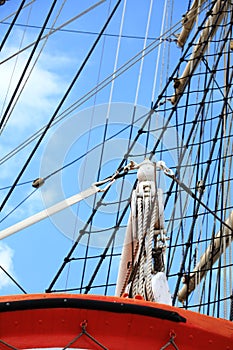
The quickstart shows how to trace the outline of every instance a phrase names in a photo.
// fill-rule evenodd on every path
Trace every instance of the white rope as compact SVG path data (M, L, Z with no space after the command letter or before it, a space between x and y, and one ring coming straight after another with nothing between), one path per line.
M114 72L107 77L101 82L96 85L72 104L65 110L57 116L51 126L52 127L72 113L76 110L92 97L94 96L108 85L115 79L124 73L138 62L141 58L141 52L138 52L136 55L126 62ZM22 149L28 145L36 139L43 131L45 127L44 126L24 142L3 157L0 161L1 163L6 161L16 154ZM165 40L176 33L183 26L179 24L182 22L180 21L166 31L162 36ZM160 37L157 38L151 43L147 46L144 52L143 56L147 55L151 52L158 46L161 44ZM170 34L166 37L165 35L170 32ZM4 61L1 61L0 64L1 65Z
M148 223L150 218L150 199L149 197L145 197L143 201L144 206L143 219L143 248L141 256L140 265L140 275L139 282L140 294L144 296L145 300L146 299L145 288L145 282L147 269L146 268L146 262L145 247L145 243L147 236L148 227Z
M155 97L155 92L157 79L158 73L159 64L161 51L161 45L159 45L157 57L156 66L155 70L153 86L152 90L152 94L151 101L154 101ZM164 8L163 12L162 23L160 34L160 42L162 45L162 38L164 30L165 19L167 11L167 0L166 0L164 4Z
M16 11L12 13L6 17L0 20L0 23L3 23L4 22L15 15L17 12L18 11ZM21 8L24 9L30 5L37 0L32 0L32 1L26 4Z
M54 28L48 32L48 33L41 37L40 41L41 41L59 31L77 19L81 17L94 9L101 4L107 0L101 0L96 3L72 18L62 24L58 27ZM8 61L14 57L20 54L25 51L29 48L33 46L36 42L35 40L34 42L32 42L20 50L16 52L4 59L0 62L0 65ZM27 6L35 1L35 0L28 4L27 5ZM6 20L5 18L3 21Z
M35 68L36 64L38 61L45 46L46 46L49 36L47 36L33 64L27 75L27 76L18 92L15 100L14 103L12 103L11 107L7 115L6 120L1 130L1 132L2 132L6 125L22 93L31 75L34 68ZM53 23L49 32L50 33L54 32L53 31L53 28L56 23L58 19L67 0L63 0L63 2Z
M143 240L143 222L142 203L142 198L138 198L136 203L137 207L138 217L137 225L138 231L138 237L139 245L138 252L140 252ZM136 274L133 281L133 286L132 290L133 294L133 297L139 293L138 287L139 281L140 272L139 274L139 268L137 268ZM140 263L140 261L137 262ZM140 260L140 257L139 258Z
M141 58L141 52L138 52L136 55L126 62L114 72L107 77L101 82L96 85L72 104L65 110L57 116L51 126L52 127L72 113L100 91L110 84L113 79L113 76L115 76L114 80L124 73L138 62ZM163 33L163 35L157 38L151 43L147 46L144 52L144 56L148 55L151 52L158 46L161 44L161 39L166 40L175 35L182 27L182 19L173 26ZM1 163L6 161L16 154L22 149L28 145L36 139L43 131L45 127L44 126L24 142L7 154L0 161ZM6 61L7 60L0 61L0 65ZM97 5L102 2L101 0ZM78 17L76 16L74 19ZM55 29L58 30L58 28Z
M143 281L144 269L144 249L143 244L144 228L145 228L144 221L144 216L145 214L143 209L144 205L142 198L138 198L138 209L139 229L139 251L141 254L141 256L139 256L139 266L138 270L139 270L138 290L138 294L144 296L144 285Z
M137 85L135 96L135 98L134 105L136 106L137 104L139 92L141 81L142 72L144 61L144 56L143 54L146 48L146 45L148 37L149 29L151 18L153 4L153 0L151 0L150 3L149 11L148 13L148 17L146 29L144 41L142 53L142 59L141 59L139 71Z
M223 270L224 297L224 318L228 319L229 315L227 314L228 310L228 305L229 301L227 299L227 295L231 294L231 290L232 286L230 282L232 277L231 275L231 267L228 268L226 267ZM225 175L227 168L227 158L225 158L223 162L222 171L222 194L224 202L224 207L227 208L230 201L229 195L231 194L230 188L231 182L229 181L226 182ZM231 143L230 139L226 134L228 119L227 117L229 112L228 105L225 105L224 112L222 117L223 119L223 135L224 139L223 144L223 153L226 157L230 149L230 143ZM228 261L230 266L232 260L228 258L231 257L231 250L232 244L230 244L228 253L227 255L226 246L227 248L226 241L227 237L223 237L223 245L224 255L223 253L224 266L228 266L227 265ZM225 85L224 92L224 96L227 96L227 94L229 87L227 87L228 82L227 75L227 63L228 65L227 58L227 49L225 46L224 51L224 81ZM226 178L230 179L230 175L232 163L232 157L230 157L228 166L229 168L228 177ZM232 126L232 120L230 120L229 125L229 135L231 134ZM230 278L227 278L227 271L230 271ZM228 16L226 16L224 22L226 23L228 20ZM226 220L226 210L224 216L224 220ZM225 30L226 33L226 27Z
M5 96L2 106L1 113L2 116L6 103L9 92L12 84L12 80L13 80L16 68L18 62L19 56L17 56L15 61L13 67L9 81L7 90ZM27 27L26 26L23 32L22 37L20 41L19 47L20 49L22 45L25 37ZM9 114L4 123L0 131L0 135L2 134L2 130L3 131L10 116L10 114ZM29 11L27 18L26 24L28 24L31 15L32 7L31 5Z
M138 216L137 215L138 238L139 243L138 254L138 258L137 262L138 264L136 274L132 283L132 293L134 298L138 293L146 299L147 296L145 292L145 278L147 272L146 263L146 258L144 253L147 228L148 223L150 216L150 198L146 197L143 198L138 196L137 201L137 210Z
M117 42L116 56L114 66L112 79L109 98L108 104L108 108L106 118L107 122L109 118L111 105L113 93L115 82L115 80L117 68L119 56L122 34L124 22L125 17L126 7L127 0L124 0L121 22L119 31L118 44Z
M134 298L136 294L139 294L148 300L153 301L154 299L152 288L153 257L152 254L154 237L154 233L156 221L159 217L158 208L158 202L156 198L151 197L151 191L145 191L143 197L137 197L137 220L138 236L139 246L138 251L137 270L134 279L132 283L132 293Z
M157 199L155 197L154 201L152 211L150 226L147 248L147 260L146 287L146 291L148 300L153 301L154 297L152 289L152 285L153 261L152 253L154 237L155 224L156 220L159 216Z

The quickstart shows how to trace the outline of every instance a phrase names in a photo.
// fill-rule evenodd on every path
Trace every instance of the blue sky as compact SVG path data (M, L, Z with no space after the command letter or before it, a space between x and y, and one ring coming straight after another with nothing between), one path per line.
M106 20L109 9L109 1L106 1L65 28L70 31L57 32L50 37L37 62L1 136L0 154L4 156L35 132L48 121L95 39L96 35L84 32L98 33ZM54 220L62 220L69 232L64 234L52 221L48 219L3 240L0 244L0 257L3 265L28 293L42 292L46 289L72 244L72 236L75 231L66 221L65 212ZM41 146L19 182L27 182L41 175L45 176L84 153L87 148L95 145L101 141L105 119L105 115L96 116L94 125L92 117L92 106L107 103L111 92L111 84L98 94L96 98L92 97L56 126L50 130ZM49 203L53 203L90 186L97 176L97 161L100 154L97 149L89 159L82 159L59 176L53 178L8 217L4 219L7 214L32 192L31 184L19 186L14 191L1 214L3 229L43 209ZM118 38L114 36L108 36L102 39L63 106L61 112L113 72L116 57ZM119 67L143 49L143 41L140 37L144 36L150 1L131 1L127 2L123 34L126 38L122 38L117 66ZM1 61L27 44L35 40L41 26L52 1L37 1L23 10L1 53ZM25 51L19 56L8 61L1 65L0 100L4 110L23 68L30 51ZM117 80L113 88L112 102L120 102L119 111L123 114L121 107L125 103L134 104L137 82L136 77L140 67L138 63ZM145 60L137 104L144 106L137 116L141 115L150 107L152 84L150 77L155 71L155 64L159 50L154 50ZM1 165L1 188L11 185L33 147L33 143ZM115 143L112 141L107 148L101 178L111 175L122 157L128 135L125 131ZM55 27L57 27L72 17L93 5L95 1L82 2L69 0L65 5ZM160 35L164 1L158 1L153 3L153 14L149 29L149 38L155 38ZM111 126L109 136L130 122L124 115L115 115L111 110L110 117ZM0 291L2 295L21 292L4 274L0 274ZM88 218L94 199L90 199L72 212L75 217L77 213L83 222ZM11 0L0 8L0 18L3 20L15 11L21 1ZM123 8L124 1L107 29L107 33L118 34ZM173 15L174 23L181 19L187 4L181 5L179 0ZM72 276L67 274L62 278L61 285L65 284L68 278L74 286L76 276L74 271ZM95 222L98 228L107 226L112 216L104 212L106 222ZM52 24L63 1L58 1L55 12L47 27ZM125 197L130 193L134 179L130 178ZM8 26L2 23L0 27L2 37L5 33ZM158 93L161 83L165 77L157 80L156 93ZM68 118L71 120L71 134L66 130ZM173 58L181 52L174 45ZM111 200L119 189L114 184ZM21 24L26 23L32 27L25 29ZM8 190L0 192L2 200ZM62 189L61 193L57 192L58 185ZM139 142L138 147L140 152L142 146ZM139 122L134 132L141 126ZM161 51L160 65L163 59ZM10 22L11 17L3 22ZM114 271L116 278L117 266ZM63 154L59 159L58 154Z

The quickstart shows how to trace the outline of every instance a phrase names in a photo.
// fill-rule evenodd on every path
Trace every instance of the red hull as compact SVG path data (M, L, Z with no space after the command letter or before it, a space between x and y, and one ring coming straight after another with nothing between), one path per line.
M82 349L98 349L105 348L111 350L160 349L166 345L169 350L176 347L180 350L209 349L233 350L233 322L214 318L177 308L142 300L88 295L46 294L39 295L29 295L5 297L0 297L0 349L15 349L54 347L66 347ZM176 345L172 346L171 341Z

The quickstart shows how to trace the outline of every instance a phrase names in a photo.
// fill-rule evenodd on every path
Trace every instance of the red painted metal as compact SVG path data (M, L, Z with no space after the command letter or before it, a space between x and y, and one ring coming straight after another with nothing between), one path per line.
M192 350L196 349L215 350L233 350L233 322L221 319L217 319L200 314L170 306L149 302L144 300L90 295L44 294L37 295L9 296L0 298L0 349L5 350L11 350L7 344L16 349L59 347L67 347L79 349L103 349L96 341L100 343L106 348L110 350L160 349L166 345L168 349L176 348L170 343L174 342L178 349ZM151 312L157 312L157 310L168 312L172 315L176 313L187 321L182 322L151 316ZM117 312L113 310L135 307L139 310L143 309L149 310L148 314L125 312ZM80 307L69 307L69 300L79 300ZM91 307L85 307L85 302L91 302ZM103 307L101 311L98 306L99 302ZM31 309L30 303L34 305ZM60 305L64 302L64 307ZM12 304L17 306L12 308Z

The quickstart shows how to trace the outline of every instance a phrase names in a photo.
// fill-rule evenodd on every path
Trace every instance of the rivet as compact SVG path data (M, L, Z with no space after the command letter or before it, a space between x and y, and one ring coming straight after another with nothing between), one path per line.
M193 335L191 334L190 333L189 337L192 341L193 339Z

